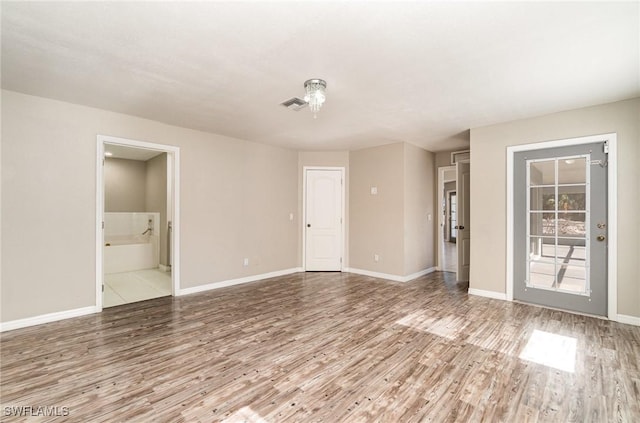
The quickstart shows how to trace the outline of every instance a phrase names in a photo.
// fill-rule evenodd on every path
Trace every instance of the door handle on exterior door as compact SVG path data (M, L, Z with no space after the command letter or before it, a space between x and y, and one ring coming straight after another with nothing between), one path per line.
M597 238L597 240L601 242L605 240L607 238L603 235L598 235Z
M463 230L466 228L463 226L459 226L458 230L459 228L459 230Z

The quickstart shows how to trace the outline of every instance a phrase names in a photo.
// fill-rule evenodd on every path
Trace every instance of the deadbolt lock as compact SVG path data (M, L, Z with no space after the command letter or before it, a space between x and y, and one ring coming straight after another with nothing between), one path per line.
M597 226L599 229L603 229L606 228L606 223L603 223L601 222L597 224Z
M597 238L597 240L602 242L603 241L607 238L603 235L598 235Z

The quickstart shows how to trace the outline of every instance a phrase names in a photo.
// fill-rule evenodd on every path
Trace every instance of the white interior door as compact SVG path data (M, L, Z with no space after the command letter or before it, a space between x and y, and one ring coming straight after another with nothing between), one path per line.
M457 281L469 281L470 257L470 163L456 163L457 170L456 197L457 202L456 213L457 222L454 227L457 231L456 237L457 253L458 257L457 266Z
M306 169L305 202L305 271L341 271L342 267L342 175L342 170L338 169L325 170L313 169Z

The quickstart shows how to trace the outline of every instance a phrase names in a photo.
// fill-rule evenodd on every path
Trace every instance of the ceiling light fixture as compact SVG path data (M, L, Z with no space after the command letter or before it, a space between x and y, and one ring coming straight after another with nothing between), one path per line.
M305 94L304 99L308 104L310 109L314 114L314 118L317 118L317 113L320 109L325 101L326 97L326 90L327 84L325 80L319 79L310 79L304 82Z

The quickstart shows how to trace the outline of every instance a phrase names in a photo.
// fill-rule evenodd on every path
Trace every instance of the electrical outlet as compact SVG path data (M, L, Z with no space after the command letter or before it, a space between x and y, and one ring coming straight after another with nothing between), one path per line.
M371 188L370 186L370 191L371 195L377 195L378 193L378 191L377 186L372 186Z
M243 266L248 266L249 264L249 258L244 258L243 262Z
M379 258L380 258L378 254L374 254L374 260L375 262L379 262Z

